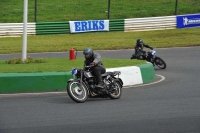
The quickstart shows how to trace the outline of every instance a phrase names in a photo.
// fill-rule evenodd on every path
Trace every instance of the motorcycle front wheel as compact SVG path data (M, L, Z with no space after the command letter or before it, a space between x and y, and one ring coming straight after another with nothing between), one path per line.
M82 103L86 101L88 97L88 93L87 89L84 85L79 83L80 82L70 81L72 82L68 82L67 88L67 92L70 98L74 101L78 103Z
M112 90L110 94L108 96L112 99L119 99L121 97L122 93L122 89L121 85L117 82L114 82L112 86Z
M164 69L166 68L166 64L164 60L159 57L156 57L154 60L154 62L159 68Z

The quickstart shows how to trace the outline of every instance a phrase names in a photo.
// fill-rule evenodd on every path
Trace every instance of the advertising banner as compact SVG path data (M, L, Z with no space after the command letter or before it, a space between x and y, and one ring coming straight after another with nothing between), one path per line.
M177 23L177 28L185 28L196 27L200 27L200 14L192 14L194 15L190 14L192 15L181 15L176 17Z
M90 20L86 21L69 21L70 25L70 29L71 33L77 33L84 32L99 31L109 31L109 20Z

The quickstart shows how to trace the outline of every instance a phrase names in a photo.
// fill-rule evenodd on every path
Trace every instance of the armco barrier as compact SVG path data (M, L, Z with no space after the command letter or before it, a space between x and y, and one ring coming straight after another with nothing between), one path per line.
M115 20L109 20L109 31L124 31L124 19L117 19Z
M36 25L36 35L42 35L57 34L69 34L70 32L69 22L37 22Z
M120 31L129 32L142 31L163 30L180 28L187 27L199 26L199 14L200 16L199 12L198 14L192 14L168 16L152 17L139 18L119 19L114 19L109 20L109 32L114 31ZM65 21L67 22L44 22L28 23L27 28L27 34L30 35L39 35L60 34L70 34L70 28L69 21ZM0 36L9 36L22 35L23 33L23 23L0 23ZM198 17L196 19L195 15L196 16Z
M58 91L65 90L66 88L67 82L72 76L70 72L42 72L38 73L4 73L0 74L0 93L13 93L34 92L41 92L54 91ZM106 69L106 71L121 71L121 73L120 77L123 81L124 82L124 86L127 86L151 82L156 79L155 78L155 74L153 65L151 63L147 63L147 64L137 66L133 66L114 68Z
M141 18L137 18L125 19L125 24L124 29L125 27L124 31L126 32L139 31L146 31L159 30L176 29L176 16L164 16L162 17L151 17Z
M23 23L0 23L0 36L10 36L23 35ZM27 34L30 35L35 35L36 30L35 23L27 23Z

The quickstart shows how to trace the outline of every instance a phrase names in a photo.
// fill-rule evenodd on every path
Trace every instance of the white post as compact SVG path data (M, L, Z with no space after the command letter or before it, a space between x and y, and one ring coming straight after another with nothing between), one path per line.
M22 55L22 61L26 60L27 56L27 23L28 9L28 0L24 0L24 7L23 22L23 40Z

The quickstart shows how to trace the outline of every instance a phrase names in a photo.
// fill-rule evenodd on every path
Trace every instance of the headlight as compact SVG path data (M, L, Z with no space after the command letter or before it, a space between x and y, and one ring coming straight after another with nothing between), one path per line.
M156 51L152 51L152 55L155 56L156 55Z
M71 72L71 73L74 77L77 73L77 69L73 68Z

